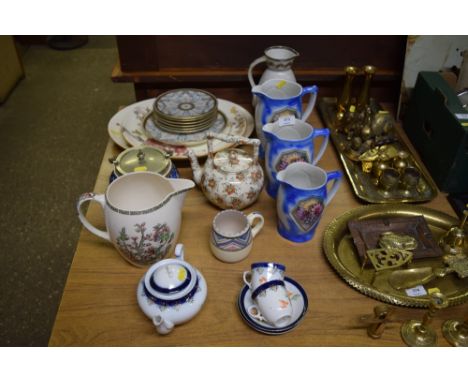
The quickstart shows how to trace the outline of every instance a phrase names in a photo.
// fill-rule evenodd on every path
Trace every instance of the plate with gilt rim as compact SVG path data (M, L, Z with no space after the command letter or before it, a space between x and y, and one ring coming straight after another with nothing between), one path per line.
M108 133L112 140L120 147L124 149L131 147L137 147L141 145L146 145L160 148L170 153L173 160L183 160L188 159L187 152L187 145L182 143L179 145L164 143L147 137L144 127L144 122L146 117L152 110L154 98L132 104L124 108L114 115L109 122L108 127ZM230 126L222 132L231 135L239 135L245 137L249 137L254 129L254 121L252 115L243 107L233 102L222 99L218 99L218 109L222 112L226 119L226 124ZM197 157L205 157L208 153L207 144L205 142L189 146L192 149ZM217 152L233 146L233 143L229 143L213 139L213 151Z

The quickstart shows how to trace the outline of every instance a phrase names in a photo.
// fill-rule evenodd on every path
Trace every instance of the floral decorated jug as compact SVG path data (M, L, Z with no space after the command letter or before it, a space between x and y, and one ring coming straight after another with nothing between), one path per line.
M266 143L262 129L265 124L276 121L282 116L292 115L296 118L305 121L310 115L315 105L318 89L317 85L303 88L299 83L284 80L279 80L273 79L252 88L252 93L258 97L259 101L256 106L255 111L255 120L257 137L261 140L263 151ZM302 109L302 99L305 94L311 94L308 105L304 111Z
M297 82L293 71L291 67L294 61L300 54L292 48L284 46L273 46L265 49L263 56L256 59L250 64L248 71L248 78L252 88L257 85L254 80L253 75L253 69L258 65L265 62L267 67L262 74L258 84L262 84L268 80L272 79L287 80L293 82ZM254 98L253 105L255 106L257 101L255 97Z
M302 121L293 119L289 120L288 124L282 125L281 119L273 123L266 124L263 128L263 132L266 140L265 161L265 170L267 174L266 190L271 197L276 198L277 193L279 186L276 176L278 172L285 169L289 164L297 162L306 162L314 165L321 159L328 144L329 130L325 128L321 129L315 129L309 124ZM316 154L314 152L314 140L319 137L323 137L320 148Z
M80 196L77 205L78 216L83 225L92 233L99 237L112 243L125 260L136 266L146 266L163 259L173 249L180 231L182 207L187 191L196 185L189 179L169 179L153 172L134 172L123 175L112 182L108 187L104 195L86 193ZM87 201L95 201L99 203L104 211L106 230L101 230L93 226L83 214L81 207Z
M195 182L199 185L207 199L212 203L222 209L235 209L240 210L250 205L256 201L263 187L264 181L264 175L262 167L259 163L258 156L260 141L257 139L250 139L243 137L212 133L207 133L208 156L203 169L199 165L196 155L191 149L187 151L192 168ZM212 144L212 139L218 139L227 142L238 144L253 145L253 155L250 154L243 150L235 148L226 149L214 154Z
M335 195L342 180L342 174L338 171L326 172L322 169L309 163L301 162L297 162L289 165L286 169L279 172L277 176L280 185L277 196L277 228L280 235L289 240L295 242L305 242L311 240L318 225L325 207L326 207ZM329 191L327 189L327 184L332 181L333 183Z

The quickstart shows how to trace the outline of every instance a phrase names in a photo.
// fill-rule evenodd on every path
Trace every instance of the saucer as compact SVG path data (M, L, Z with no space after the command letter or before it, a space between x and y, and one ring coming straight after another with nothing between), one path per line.
M306 293L299 283L289 277L285 277L284 282L290 298L293 310L292 320L291 323L283 327L275 327L267 322L256 319L249 315L246 308L254 303L251 297L251 293L248 286L244 285L238 297L238 308L242 317L250 327L259 332L271 335L277 335L289 332L295 328L305 316L308 308L308 299Z

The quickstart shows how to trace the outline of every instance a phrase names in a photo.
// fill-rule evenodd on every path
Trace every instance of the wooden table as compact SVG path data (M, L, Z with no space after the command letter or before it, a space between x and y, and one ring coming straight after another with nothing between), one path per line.
M295 244L282 239L276 231L276 203L263 191L258 201L244 212L259 211L265 216L265 226L255 240L250 256L236 264L221 263L210 252L208 239L212 220L219 210L210 205L198 189L189 191L183 210L182 226L178 241L185 245L186 260L199 269L206 279L208 286L208 297L202 310L193 320L174 329L169 335L163 336L157 333L152 323L140 310L136 298L136 287L145 270L128 264L117 252L111 244L100 239L83 229L79 241L50 340L50 346L272 346L405 346L400 337L401 322L410 319L421 319L426 310L396 307L395 322L388 325L381 339L373 340L367 336L365 327L358 323L360 315L371 314L375 306L381 303L358 292L346 284L331 268L322 250L323 232L332 219L361 204L353 195L349 181L345 179L334 199L326 209L314 238L306 244ZM268 260L282 263L287 266L287 274L303 286L309 298L309 309L304 319L294 331L278 336L269 336L254 331L243 321L236 307L237 297L243 285L242 272L249 269L252 262ZM101 165L94 191L103 194L108 183L111 166L107 158L116 156L120 150L113 142L109 141ZM439 346L448 346L440 330L443 320L466 316L466 306L449 307L438 314L433 323L439 336ZM330 143L319 165L328 171L342 168L333 146ZM444 194L439 194L437 198L424 205L455 216ZM96 226L104 228L102 211L96 203L92 203L86 216ZM310 120L317 128L323 124L315 113ZM180 171L182 177L192 177L191 170L183 167Z

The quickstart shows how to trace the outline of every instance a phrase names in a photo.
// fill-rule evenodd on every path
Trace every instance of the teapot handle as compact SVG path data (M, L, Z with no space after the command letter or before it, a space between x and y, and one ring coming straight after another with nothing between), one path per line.
M256 85L254 81L252 71L253 73L253 68L259 64L266 61L266 59L265 55L254 60L250 65L248 71L248 79L250 83L251 87L257 86Z
M217 139L229 143L233 143L237 145L243 144L246 145L252 145L254 149L253 148L253 152L254 162L257 163L259 154L260 140L254 138L252 139L234 135L221 134L209 132L207 135L208 154L211 158L213 153L212 139Z

